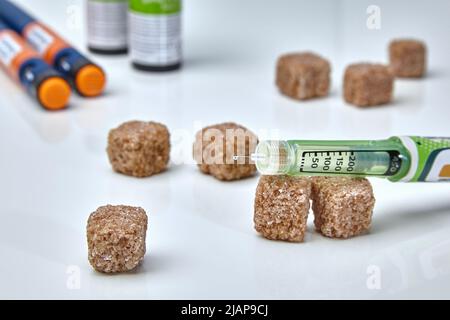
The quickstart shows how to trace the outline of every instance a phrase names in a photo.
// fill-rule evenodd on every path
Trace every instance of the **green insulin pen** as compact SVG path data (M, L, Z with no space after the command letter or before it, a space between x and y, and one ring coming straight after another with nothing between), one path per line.
M432 182L443 181L450 182L450 138L406 136L404 137L392 137L386 140L364 141L329 141L311 140L263 141L258 144L254 153L251 157L260 173L267 175L315 176L340 176L377 177L386 178L394 182L400 181L407 182Z

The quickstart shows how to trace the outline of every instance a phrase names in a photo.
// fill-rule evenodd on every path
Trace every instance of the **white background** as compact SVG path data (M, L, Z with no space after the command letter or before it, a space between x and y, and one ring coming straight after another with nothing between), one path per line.
M185 66L180 72L161 74L142 73L132 70L127 57L91 57L106 69L109 79L107 94L97 99L73 98L70 109L53 114L43 111L5 74L0 75L0 298L282 298L450 298L450 186L445 184L396 184L381 180L372 180L377 200L371 234L347 240L331 240L317 234L310 223L304 244L295 244L269 241L257 236L252 223L254 194L258 177L237 182L224 183L202 174L192 164L172 165L167 172L147 179L138 179L116 174L111 169L105 153L107 132L122 122L133 119L154 120L167 124L173 134L173 159L188 158L195 127L231 120L242 124L256 132L278 132L280 138L307 139L375 139L404 134L450 136L449 118L450 114L449 96L450 82L449 1L292 1L187 0L184 9ZM110 276L97 273L88 265L85 229L89 214L103 204L126 204L144 207L149 215L148 252L142 265L135 273ZM341 78L346 64L361 61L386 61L388 41L403 36L423 38L429 46L429 74L424 80L398 80L395 85L395 100L390 106L364 110L345 104L342 99ZM275 62L279 54L297 50L313 50L328 58L333 65L333 85L329 98L297 103L280 95L274 85ZM83 1L24 1L19 2L85 52ZM381 30L368 30L366 9L372 3L381 7ZM366 285L373 269L381 275L381 288L375 291ZM70 284L71 265L80 271L80 288L74 291ZM184 131L189 139L179 138Z

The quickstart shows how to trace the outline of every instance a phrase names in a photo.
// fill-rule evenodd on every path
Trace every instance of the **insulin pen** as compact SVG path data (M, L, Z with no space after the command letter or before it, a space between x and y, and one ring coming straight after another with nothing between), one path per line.
M71 93L71 88L65 79L56 71L40 58L39 54L26 44L26 43L17 33L13 31L4 23L0 19L0 64L15 80L19 81L29 94L36 98L43 107L49 110L56 110L64 108L68 103Z
M266 175L318 176L355 176L364 177L369 176L386 178L394 182L400 181L407 182L428 182L445 181L450 182L450 138L405 136L406 137L392 137L386 140L366 141L324 141L316 140L263 141L258 144L252 158L259 172ZM240 156L235 156L236 161Z
M103 70L97 65L92 62L71 46L54 32L9 1L5 0L0 0L0 18L4 20L10 27L25 38L28 42L41 56L44 60L65 76L80 95L88 97L92 97L100 95L104 89L106 81L106 76Z

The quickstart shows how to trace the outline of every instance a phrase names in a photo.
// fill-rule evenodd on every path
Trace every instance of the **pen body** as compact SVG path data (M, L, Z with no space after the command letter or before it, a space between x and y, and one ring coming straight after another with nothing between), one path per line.
M450 181L450 139L444 138L412 137L394 137L384 140L378 140L368 141L364 140L334 141L310 140L262 141L256 149L255 162L259 171L264 174L282 174L294 176L346 176L365 177L369 176L387 178L392 181L416 182L421 181Z
M4 20L13 30L22 35L26 40L39 54L46 62L54 67L59 72L63 74L80 95L88 97L92 97L100 95L104 89L106 81L106 77L104 72L99 66L95 64L70 45L55 32L45 25L38 21L14 4L7 0L0 0L0 18Z
M9 28L6 24L0 21L0 64L5 71L13 78L20 83L29 94L36 99L44 108L53 110L64 108L68 103L70 96L70 88L67 82L49 65L15 32Z

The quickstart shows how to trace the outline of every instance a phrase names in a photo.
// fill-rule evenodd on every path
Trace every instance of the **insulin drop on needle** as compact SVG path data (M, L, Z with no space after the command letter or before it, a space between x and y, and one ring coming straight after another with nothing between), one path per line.
M181 68L182 55L181 32L181 0L161 0L157 1L137 0L129 0L129 28L130 50L132 63L135 68L146 71L169 71Z
M128 0L110 0L106 1L102 0L87 0L87 18L88 40L88 47L91 52L102 54L122 54L127 52L128 43L127 34L127 24Z

